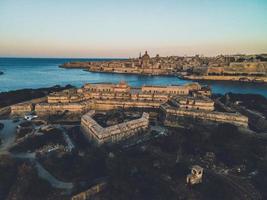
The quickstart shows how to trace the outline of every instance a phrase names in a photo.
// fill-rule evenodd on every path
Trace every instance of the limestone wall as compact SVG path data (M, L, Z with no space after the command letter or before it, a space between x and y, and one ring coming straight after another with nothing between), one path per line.
M89 199L94 195L100 192L105 189L105 188L107 184L106 182L101 182L103 183L100 183L92 187L85 191L73 196L71 199L72 200L87 200Z
M36 104L35 109L36 112L39 113L46 113L62 111L78 112L82 112L86 107L86 105L82 103L57 103L53 104L47 103L39 103L41 104Z
M93 116L95 111L91 111L86 114L82 116L81 123L81 129L84 134L90 141L94 141L99 145L103 144L104 143L115 143L119 141L123 140L134 135L142 130L144 130L148 128L149 122L149 114L144 112L141 118L122 123L105 128L101 127L92 117Z
M202 119L203 120L207 120L219 122L223 122L230 123L238 125L247 127L248 125L248 119L247 117L237 113L226 113L214 111L210 112L206 111L192 110L181 109L167 106L162 104L161 109L165 114L167 118L169 116L167 115L174 116L189 117Z
M126 100L120 99L122 100L94 100L89 102L87 107L88 109L103 110L109 110L119 108L159 108L162 103L164 103L164 101L146 101L148 100L140 101L132 101Z
M110 100L119 101L130 102L137 101L135 102L144 101L155 101L155 102L159 101L166 102L170 97L178 95L188 95L190 91L198 91L202 88L199 84L195 83L188 84L183 86L174 85L168 86L144 86L141 88L131 88L126 82L122 82L118 84L110 84L106 83L102 84L85 84L83 88L76 90L66 91L52 94L48 96L48 103L73 103L82 102L90 100L105 100L112 101ZM127 106L129 103L123 103ZM119 102L116 103L119 104Z
M27 101L21 103L15 104L11 106L10 107L11 114L21 114L33 111L34 109L34 105L39 103L44 102L47 100L47 97L40 97L42 98L38 98Z
M12 114L17 113L24 113L31 112L33 109L33 104L31 103L20 103L18 104L12 105L11 108L11 112Z
M9 114L11 111L11 107L9 106L5 107L4 107L0 109L0 116Z

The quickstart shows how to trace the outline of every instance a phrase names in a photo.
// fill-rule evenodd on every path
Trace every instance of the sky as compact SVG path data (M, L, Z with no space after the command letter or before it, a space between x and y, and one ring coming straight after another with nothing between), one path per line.
M159 54L163 56L180 55L180 56L196 54L210 56L221 54L248 53L246 54L267 53L267 0L5 0L4 0L0 0L0 57L82 57L86 58L105 57L135 57L146 50L152 55Z

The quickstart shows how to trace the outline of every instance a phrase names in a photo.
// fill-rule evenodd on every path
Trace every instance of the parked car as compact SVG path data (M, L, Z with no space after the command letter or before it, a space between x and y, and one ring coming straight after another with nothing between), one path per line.
M25 120L30 121L38 117L37 115L31 114L26 114L24 117Z

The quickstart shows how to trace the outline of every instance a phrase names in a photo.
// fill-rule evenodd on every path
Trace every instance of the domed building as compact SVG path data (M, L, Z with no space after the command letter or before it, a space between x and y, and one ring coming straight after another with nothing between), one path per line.
M150 63L150 57L147 52L146 50L145 53L141 58L141 64L143 68L148 67Z

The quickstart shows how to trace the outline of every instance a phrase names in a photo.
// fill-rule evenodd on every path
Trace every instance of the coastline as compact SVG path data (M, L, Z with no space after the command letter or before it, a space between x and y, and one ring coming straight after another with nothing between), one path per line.
M222 81L246 82L255 83L267 83L267 77L249 76L230 76L210 75L204 75L200 76L194 75L182 75L181 76L179 72L170 72L162 73L164 72L157 73L153 73L153 68L152 70L151 68L152 72L145 72L140 69L131 69L132 71L126 69L125 71L121 70L111 70L113 71L107 70L95 70L97 69L92 70L88 65L84 66L78 65L80 66L71 66L73 65L68 66L64 66L64 64L60 65L59 64L59 68L68 69L81 69L86 72L98 73L119 74L133 75L154 76L162 76L177 77L184 80L190 80L195 81L199 80Z
M63 90L73 88L73 86L69 85L65 85L67 86L55 86L43 88L31 89L24 89L14 90L6 92L0 92L0 109L4 109L11 105L28 101L33 99L46 97L49 93L62 91Z
M164 76L173 77L177 77L177 75L175 74L155 74L143 73L131 72L115 71L99 71L87 69L80 68L84 70L83 71L94 73L99 73L114 74L119 74L132 75L147 76Z
M261 83L267 83L267 77L259 77L261 78L254 76L200 76L190 75L188 76L178 76L181 78L187 80L204 80L221 81L233 81L244 82Z

